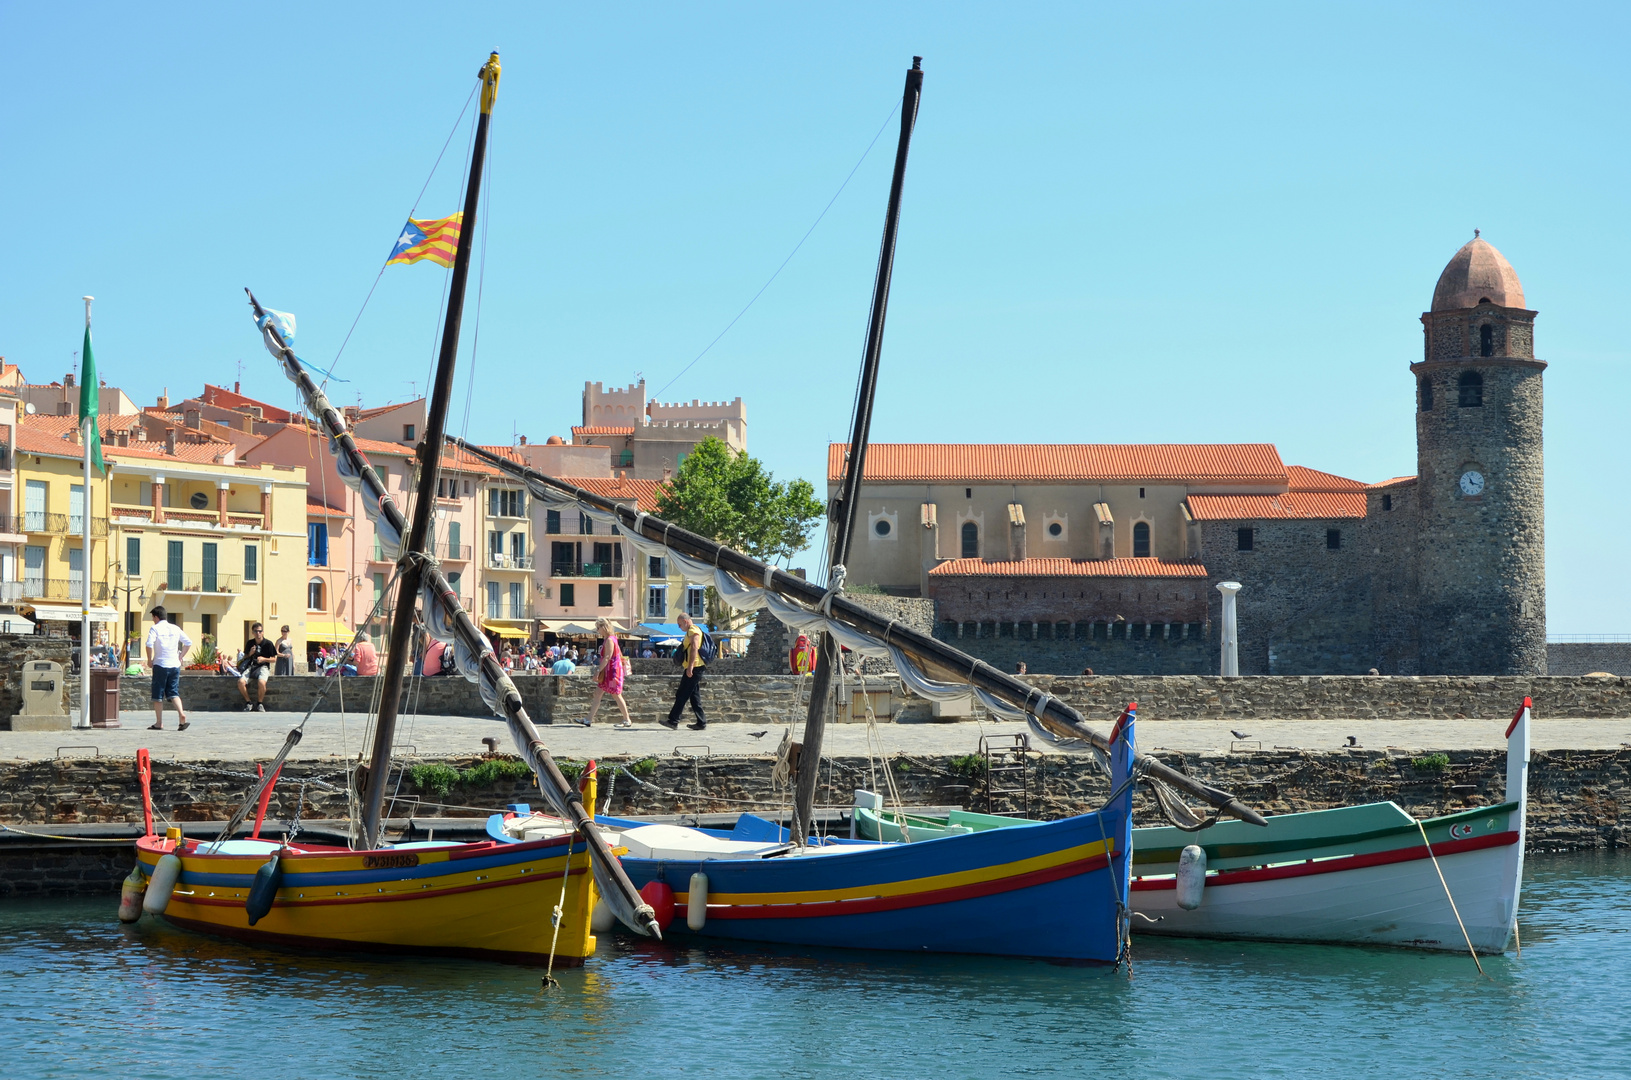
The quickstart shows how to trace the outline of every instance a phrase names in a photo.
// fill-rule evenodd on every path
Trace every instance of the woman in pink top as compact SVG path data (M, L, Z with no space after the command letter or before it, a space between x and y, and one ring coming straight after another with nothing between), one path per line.
M353 650L353 661L355 665L357 676L362 677L378 676L379 672L379 661L377 652L366 632L361 635Z
M602 639L599 663L596 670L596 686L592 693L591 709L588 718L579 722L584 726L591 726L606 694L615 699L622 713L623 722L614 726L619 729L633 728L632 721L623 693L625 662L616 633L607 619L603 617L596 620L596 628Z

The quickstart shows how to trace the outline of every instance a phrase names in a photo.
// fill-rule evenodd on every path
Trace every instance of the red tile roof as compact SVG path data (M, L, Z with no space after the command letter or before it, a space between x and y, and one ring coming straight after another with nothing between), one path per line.
M1154 558L1119 558L1104 560L1084 560L1060 558L1032 558L1016 561L1000 561L990 562L975 558L962 558L943 562L929 571L929 577L974 576L1036 577L1136 577L1159 578L1205 578L1208 572L1202 564L1190 561L1177 561Z
M631 436L635 430L633 426L573 426L571 430L574 437L583 436Z
M333 517L346 518L350 516L343 511L331 508L319 503L307 500L307 512L309 517Z
M1290 490L1306 492L1342 492L1363 490L1368 486L1362 482L1301 466L1287 466L1287 473Z
M410 458L414 456L414 451L412 447L399 444L358 437L352 436L358 449L366 455L378 455Z
M163 442L148 441L126 447L104 445L104 457L108 460L119 460L132 459L178 461L217 464L236 464L236 461L225 461L226 457L236 457L235 444L223 441L214 441L199 443L178 441L174 454L168 453Z
M1199 521L1255 520L1278 519L1342 519L1363 518L1366 514L1366 497L1362 484L1358 490L1351 492L1290 492L1279 495L1190 495L1187 499L1192 517Z
M1372 489L1378 489L1416 483L1417 479L1416 475L1391 478L1368 486Z
M423 399L415 399L411 401L389 404L383 406L361 409L355 415L355 419L368 419L378 416L403 408L414 405L419 405L423 403Z
M269 421L288 423L297 415L286 410L217 386L206 384L199 401L225 408L239 410L248 407L257 407L261 410L262 418Z
M1288 473L1273 444L878 444L868 448L865 479L870 482L935 483L995 482L1014 483L1107 482L1243 483L1284 484ZM837 442L829 445L829 480L840 480L847 446Z
M656 499L663 482L657 480L597 477L561 477L562 482L577 486L603 498L622 501L633 499L637 509L650 513L657 511Z
M21 423L30 429L55 438L79 430L79 420L77 414L63 416L53 415L27 414ZM141 414L118 414L98 415L98 429L105 437L111 432L131 430L141 426Z

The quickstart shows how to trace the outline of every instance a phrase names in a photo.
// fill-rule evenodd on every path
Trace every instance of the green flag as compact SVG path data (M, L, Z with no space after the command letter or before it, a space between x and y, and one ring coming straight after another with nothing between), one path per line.
M79 414L81 426L88 417L90 422L87 434L87 451L91 456L91 460L99 472L106 475L100 440L98 415L99 411L99 382L92 349L91 329L87 322L83 346Z

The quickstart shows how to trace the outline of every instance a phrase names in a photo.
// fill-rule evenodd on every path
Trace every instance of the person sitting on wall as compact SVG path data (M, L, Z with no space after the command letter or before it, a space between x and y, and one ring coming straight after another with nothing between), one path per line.
M378 654L367 633L363 632L359 637L352 654L355 667L355 675L362 677L378 676L379 670L379 659Z
M277 647L265 637L262 623L257 622L252 625L250 638L245 641L242 667L238 682L243 701L243 711L254 711L265 712L265 699L267 687L273 664L277 657ZM249 697L248 685L251 680L257 683L258 701L252 704Z
M563 653L554 663L551 667L550 672L554 675L573 675L576 669L576 665L572 662L570 658Z
M445 671L444 666L444 656L448 647L439 640L432 638L426 647L422 662L422 674L427 677L444 675Z

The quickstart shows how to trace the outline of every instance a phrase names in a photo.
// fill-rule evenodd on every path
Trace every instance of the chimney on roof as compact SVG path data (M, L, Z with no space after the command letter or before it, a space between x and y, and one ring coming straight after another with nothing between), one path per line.
M161 410L167 410L169 406L168 392L166 387L157 398L156 407Z
M72 388L76 385L74 373L70 372L65 375L63 384L64 388Z
M527 438L524 434L519 437L519 445L523 447L527 445Z
M166 453L173 456L176 452L177 433L175 427L166 427Z
M254 430L254 417L246 414L242 419L242 431L253 434Z
M64 401L57 403L57 415L62 416L67 416L72 414L73 408L71 403Z
M240 383L237 381L235 381L234 386L234 393L236 394L240 393Z
M187 409L184 413L184 418L185 426L190 429L201 430L201 412L197 409Z

